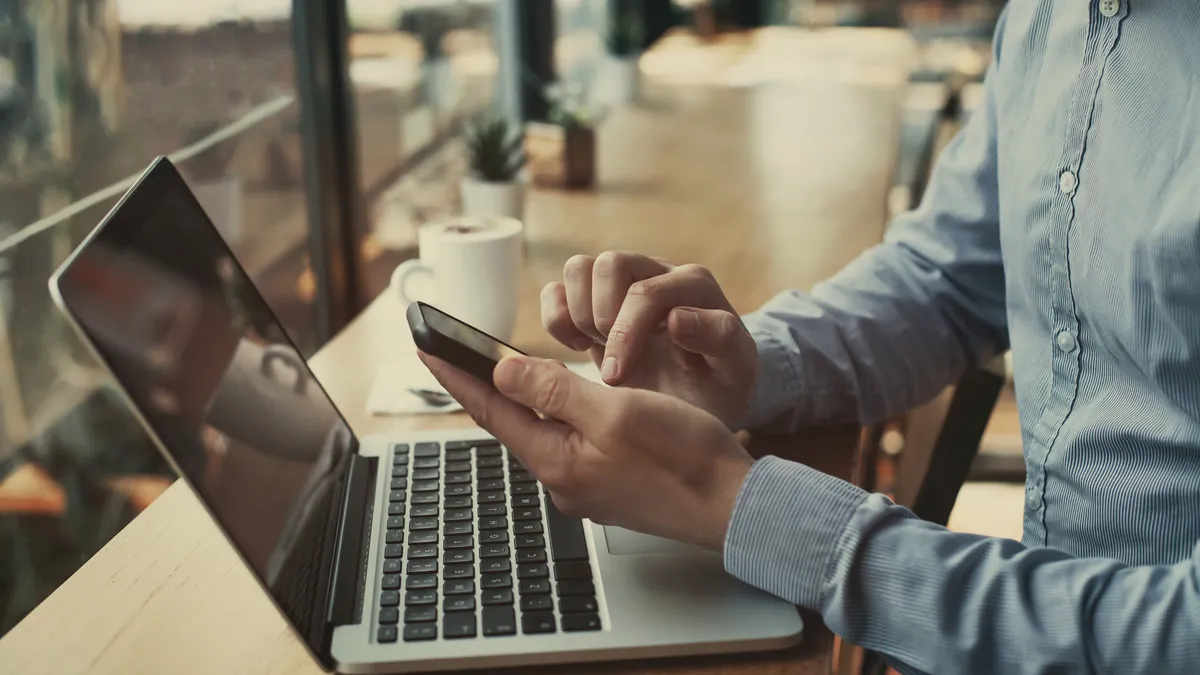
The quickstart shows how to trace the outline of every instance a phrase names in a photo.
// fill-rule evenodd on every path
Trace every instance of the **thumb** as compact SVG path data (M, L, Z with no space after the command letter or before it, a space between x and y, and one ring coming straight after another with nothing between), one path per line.
M558 362L531 357L510 357L501 361L494 370L494 382L497 389L507 398L563 422L586 434L594 425L604 389L572 372Z
M668 316L667 329L672 342L684 350L704 356L710 365L717 370L739 367L744 360L746 347L753 343L739 317L729 311L680 307L672 310Z

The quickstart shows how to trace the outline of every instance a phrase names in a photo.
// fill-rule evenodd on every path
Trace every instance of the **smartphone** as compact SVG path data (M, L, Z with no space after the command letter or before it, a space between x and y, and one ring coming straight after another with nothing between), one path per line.
M416 345L422 351L443 360L489 384L493 384L493 371L498 362L508 356L522 356L527 354L432 306L422 302L413 302L407 310L406 316Z

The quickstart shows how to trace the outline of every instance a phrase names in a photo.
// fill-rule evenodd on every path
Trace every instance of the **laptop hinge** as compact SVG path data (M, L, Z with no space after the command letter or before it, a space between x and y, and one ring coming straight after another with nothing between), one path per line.
M378 467L378 458L362 456L356 453L351 456L345 484L345 496L338 526L338 534L326 622L335 626L361 622L363 582L366 570L368 548L371 540L372 506L375 501L375 486Z

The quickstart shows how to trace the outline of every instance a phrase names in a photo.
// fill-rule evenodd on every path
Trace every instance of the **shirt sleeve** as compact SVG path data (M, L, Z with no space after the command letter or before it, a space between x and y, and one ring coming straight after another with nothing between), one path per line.
M807 292L791 291L780 294L743 320L759 345L760 369L749 412L737 427L791 429L820 422L876 422L930 399L972 367L1007 349L1004 276L1000 245L994 83L1000 51L997 45L985 84L985 95L979 109L939 158L920 208L893 221L883 243L868 250L838 274ZM1004 14L997 25L995 45L1002 43Z
M955 533L916 518L909 510L803 465L768 457L756 463L742 486L725 541L726 570L746 582L796 604L819 611L830 629L852 642L887 655L905 672L960 672L977 674L1104 673L1171 675L1196 672L1200 652L1200 542L1190 559L1171 566L1131 567L1110 559L1081 559L1050 548L1026 548L1015 541Z

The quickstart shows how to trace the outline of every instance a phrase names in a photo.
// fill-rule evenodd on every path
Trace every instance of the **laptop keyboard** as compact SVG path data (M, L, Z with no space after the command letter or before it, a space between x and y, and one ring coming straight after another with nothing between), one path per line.
M601 624L583 522L559 512L530 473L495 440L436 443L397 444L393 448L378 614L377 641L384 642L479 638L601 630Z

